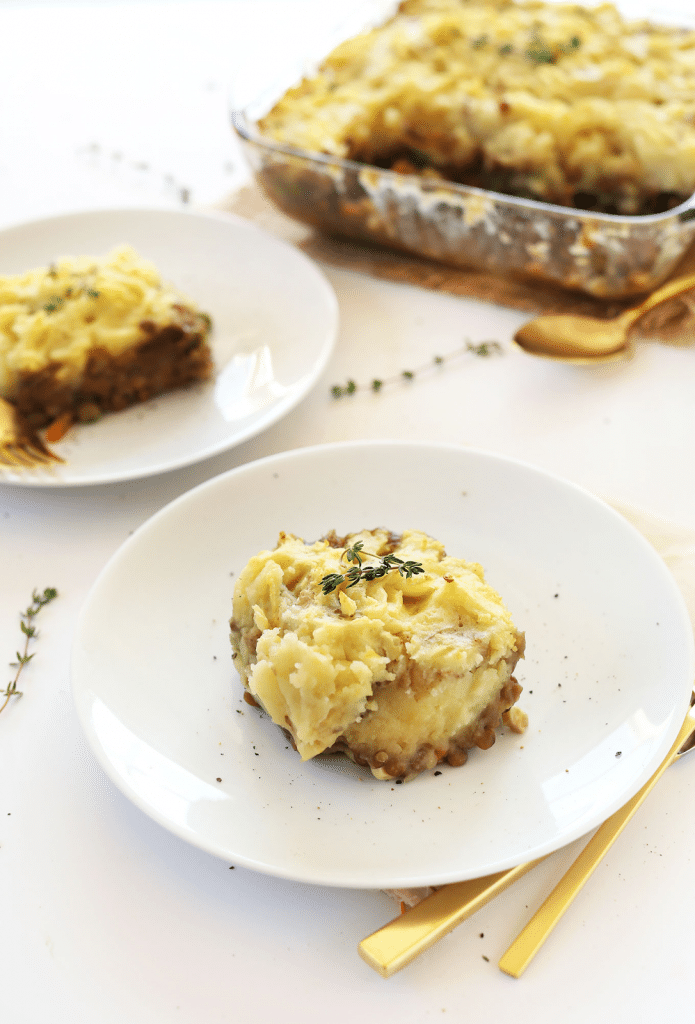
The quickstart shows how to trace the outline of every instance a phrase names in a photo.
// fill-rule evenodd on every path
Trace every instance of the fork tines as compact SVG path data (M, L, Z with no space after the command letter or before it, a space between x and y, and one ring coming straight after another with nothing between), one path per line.
M63 462L63 460L47 449L40 441L36 446L29 443L1 444L0 449L0 465L16 468L29 468L40 465L49 465Z
M0 397L0 466L24 469L64 462L61 458L53 453L24 421L13 404Z

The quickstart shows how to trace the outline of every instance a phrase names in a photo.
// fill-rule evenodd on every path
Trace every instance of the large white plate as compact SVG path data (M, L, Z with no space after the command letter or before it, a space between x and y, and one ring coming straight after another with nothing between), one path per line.
M157 265L162 275L213 317L214 328L211 343L216 370L213 381L165 395L120 413L105 416L97 423L73 429L54 449L67 463L51 470L15 471L0 467L0 482L42 487L99 484L152 475L196 462L237 445L271 425L292 409L317 381L332 351L338 324L337 300L331 286L315 265L291 246L237 217L181 211L136 209L84 212L28 223L0 232L0 274L13 274L48 263L62 255L103 254L116 245L128 243Z
M613 510L577 487L519 462L454 447L375 442L309 448L261 460L208 481L161 510L127 541L98 578L81 615L74 645L71 676L79 715L95 754L117 786L149 815L181 837L238 865L306 882L355 887L419 886L484 875L554 850L592 829L635 793L664 757L686 713L694 671L692 630L679 592L665 565L643 537ZM247 705L229 652L228 629L234 578L253 553L274 546L280 529L314 540L333 527L339 532L378 526L424 529L444 542L449 553L481 562L527 636L527 655L517 671L530 724L526 735L502 734L490 751L473 751L466 766L427 773L404 785L379 781L341 757L326 756L303 764L274 724Z

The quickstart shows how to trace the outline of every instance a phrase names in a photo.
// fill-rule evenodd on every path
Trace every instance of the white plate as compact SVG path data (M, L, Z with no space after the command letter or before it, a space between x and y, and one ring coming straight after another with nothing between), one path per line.
M309 448L261 460L211 480L162 509L127 541L100 575L83 609L74 644L71 676L79 715L97 758L118 787L144 811L179 836L238 865L305 882L356 887L420 886L484 875L554 850L592 829L634 794L662 761L685 716L694 672L692 631L680 593L661 559L636 530L610 508L577 487L524 464L457 447L369 442ZM466 766L426 773L404 785L378 781L343 758L327 756L302 764L279 729L242 700L242 687L231 660L228 633L234 577L255 552L275 545L280 529L314 540L332 528L340 532L380 526L423 529L443 541L449 553L480 562L527 637L527 653L517 672L530 722L526 735L502 734L490 751L473 751Z
M181 211L136 209L77 213L25 224L0 232L0 274L13 274L49 263L60 255L103 254L116 245L129 243L144 257L154 262L163 276L213 317L214 328L211 344L216 369L213 381L169 394L73 430L54 449L67 463L49 471L18 472L0 467L0 482L42 487L99 484L153 475L196 462L232 447L262 431L291 410L309 391L324 369L335 343L338 320L337 300L331 286L315 265L291 246L237 217Z

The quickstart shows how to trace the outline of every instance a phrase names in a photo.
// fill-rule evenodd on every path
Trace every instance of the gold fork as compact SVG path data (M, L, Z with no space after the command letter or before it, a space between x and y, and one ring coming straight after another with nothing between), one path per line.
M542 861L542 858L481 878L444 886L359 943L358 952L365 961L384 978L390 977ZM601 826L553 894L501 959L499 966L503 971L518 978L545 940L554 926L663 773L679 756L692 748L691 738L695 732L695 711L692 705L681 730L665 760L638 793Z
M693 736L695 732L695 717L691 701L691 708L667 757L654 774L636 795L617 812L604 822L578 856L547 899L514 941L499 961L500 969L515 978L519 978L577 895L663 773L672 764L683 754L693 749Z
M0 465L23 469L65 461L52 452L25 422L12 403L0 398Z

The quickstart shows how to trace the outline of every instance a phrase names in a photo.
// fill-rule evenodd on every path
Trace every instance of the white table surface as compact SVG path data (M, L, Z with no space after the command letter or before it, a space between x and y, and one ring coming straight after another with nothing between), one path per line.
M690 950L692 939L695 763L685 760L669 771L519 982L501 974L496 961L579 849L577 845L554 856L404 971L385 982L357 957L356 943L395 914L395 905L382 893L314 888L236 869L170 835L128 802L106 778L84 741L71 700L68 663L76 617L98 572L132 531L158 509L196 484L259 456L326 441L378 438L457 442L526 460L609 497L695 528L693 469L695 349L644 344L629 364L593 369L565 367L527 357L508 346L522 315L481 303L382 282L327 267L341 310L338 346L322 381L297 409L253 441L192 468L122 485L44 490L0 485L0 662L11 662L19 642L18 615L35 587L56 586L61 596L41 614L37 655L22 677L24 696L0 715L0 1020L20 1024L243 1024L247 1022L410 1022L507 1019L522 1023L692 1020ZM212 205L245 180L246 172L226 122L227 84L231 74L262 77L289 40L310 31L310 14L328 6L296 0L189 2L0 4L0 227L53 213L111 206L178 206L184 189L193 205ZM504 354L487 359L463 358L440 374L380 393L332 400L331 383L386 376L457 348L466 339L500 341Z

